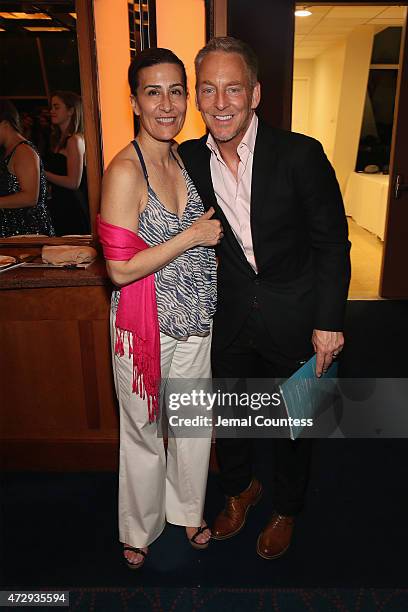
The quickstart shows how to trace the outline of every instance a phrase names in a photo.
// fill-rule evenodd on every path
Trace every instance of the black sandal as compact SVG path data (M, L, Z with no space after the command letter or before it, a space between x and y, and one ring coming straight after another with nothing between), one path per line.
M211 537L211 535L208 541L204 543L200 543L196 542L196 540L197 536L201 534L205 531L208 530L210 531L208 525L204 525L200 527L197 530L189 540L192 547L198 550L202 550L207 548L209 544Z
M123 547L123 552L127 551L128 550L142 555L143 559L137 563L133 563L129 561L125 556L124 558L126 563L129 569L140 569L143 565L145 561L146 555L147 557L147 552L146 552L140 548L128 546L127 545Z

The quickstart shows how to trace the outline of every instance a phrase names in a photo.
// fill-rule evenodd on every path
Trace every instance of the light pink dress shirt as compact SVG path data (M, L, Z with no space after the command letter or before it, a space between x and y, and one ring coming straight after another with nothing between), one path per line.
M213 185L218 204L224 213L231 227L238 242L243 250L247 260L256 273L257 267L254 254L250 222L250 209L253 159L258 123L255 113L243 138L237 148L237 153L239 157L237 180L224 161L217 144L210 133L207 139L207 145L211 151L210 166Z

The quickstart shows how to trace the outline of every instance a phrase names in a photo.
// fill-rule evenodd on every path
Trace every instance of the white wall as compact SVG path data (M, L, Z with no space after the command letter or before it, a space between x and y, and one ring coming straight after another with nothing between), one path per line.
M304 60L300 59L295 59L294 64L294 78L299 77L308 77L312 78L314 70L314 60L312 59L309 60L305 59Z
M310 136L310 120L311 98L311 88L313 79L314 67L314 60L295 60L294 64L293 85L292 121L292 131L303 133Z
M312 60L295 60L294 68L293 130L300 125L302 133L312 136L320 141L329 159L333 165L341 188L344 193L349 175L354 170L360 136L374 32L374 26L360 26L351 33L348 38L329 48ZM309 106L308 119L305 123L301 112ZM306 82L310 83L308 87L304 86Z
M342 42L329 48L314 60L314 75L312 86L311 108L309 133L321 142L328 158L333 164L336 133L343 73L346 44L344 40Z
M348 38L347 41L340 98L333 159L333 163L341 189L344 194L350 173L354 172L360 137L372 49L374 33L374 26L367 25L356 28Z

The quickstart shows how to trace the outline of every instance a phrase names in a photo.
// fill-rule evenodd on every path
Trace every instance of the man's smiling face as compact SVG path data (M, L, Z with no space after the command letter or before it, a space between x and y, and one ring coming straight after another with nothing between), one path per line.
M222 51L214 51L203 57L198 69L196 96L197 106L201 113L205 123L215 140L220 143L234 141L238 144L242 139L251 121L254 109L258 106L260 99L260 88L259 83L252 85L248 69L242 56L237 53L229 53Z

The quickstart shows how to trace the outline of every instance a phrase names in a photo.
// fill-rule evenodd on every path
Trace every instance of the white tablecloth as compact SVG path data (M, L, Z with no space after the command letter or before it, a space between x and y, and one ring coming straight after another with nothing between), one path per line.
M389 176L378 174L372 174L374 175L352 172L348 181L344 199L346 214L352 217L357 224L375 234L382 240L384 239L385 224L387 204L389 180Z

